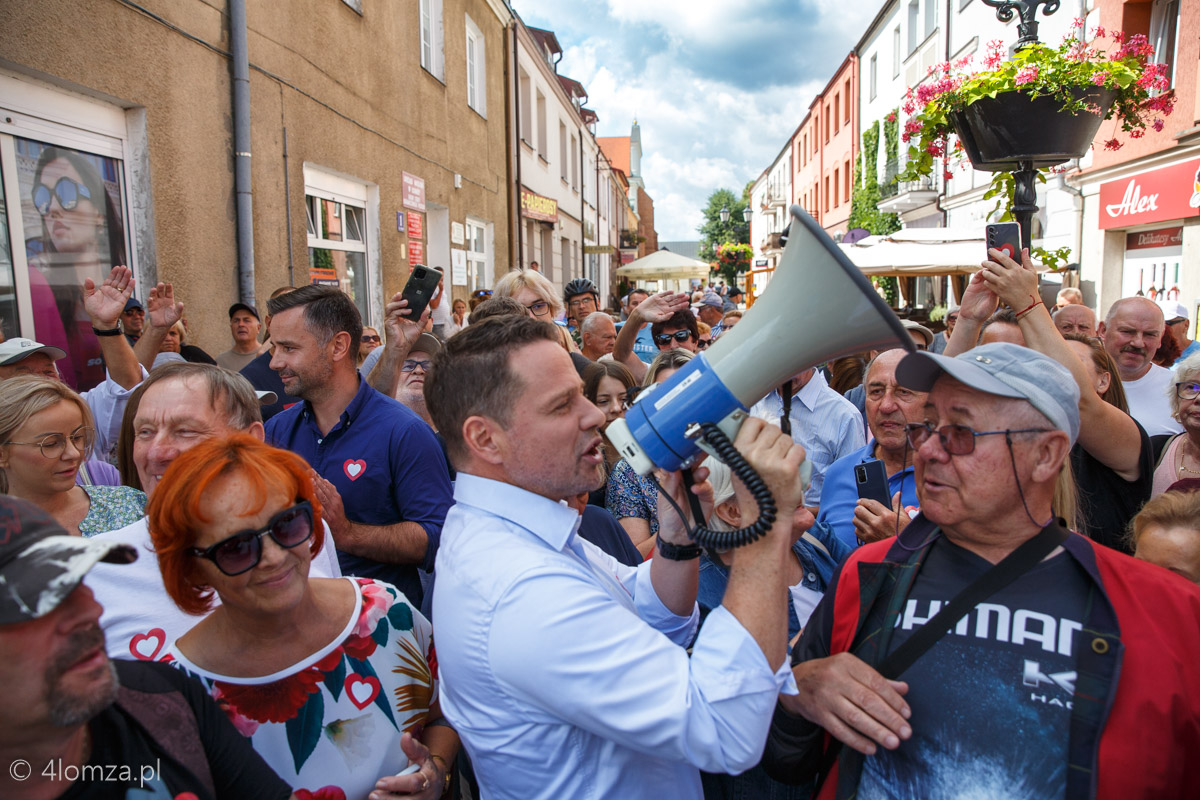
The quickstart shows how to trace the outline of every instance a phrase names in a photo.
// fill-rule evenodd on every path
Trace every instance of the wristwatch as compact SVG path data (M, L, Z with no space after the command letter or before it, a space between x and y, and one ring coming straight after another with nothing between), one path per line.
M660 537L657 542L658 554L667 559L675 561L685 561L695 559L701 555L703 551L701 547L695 544L683 545L678 545L667 542Z

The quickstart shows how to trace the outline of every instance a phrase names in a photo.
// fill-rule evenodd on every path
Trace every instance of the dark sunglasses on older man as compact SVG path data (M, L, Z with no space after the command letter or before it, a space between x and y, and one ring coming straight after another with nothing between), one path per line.
M662 333L655 336L654 339L659 346L668 345L673 339L678 342L687 342L691 337L690 333L687 329L677 331L673 333Z
M212 561L222 573L228 576L235 576L251 570L260 563L262 555L262 536L269 535L282 549L291 549L309 540L313 534L313 508L309 501L301 501L273 516L264 528L256 530L242 530L205 549L189 548L189 554Z
M86 186L67 177L61 177L56 183L53 189L53 193L64 210L73 210L77 205L80 198L91 199L91 192ZM38 184L33 191L32 199L35 207L40 214L44 215L49 212L51 204L51 189L43 184Z

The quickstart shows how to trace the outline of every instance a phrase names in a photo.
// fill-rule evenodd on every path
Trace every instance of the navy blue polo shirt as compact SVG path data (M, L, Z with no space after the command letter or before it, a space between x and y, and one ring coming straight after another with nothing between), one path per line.
M419 523L430 537L422 568L432 571L444 519L454 500L443 450L431 428L410 409L372 388L366 381L360 379L358 392L328 435L322 437L309 401L296 404L272 417L265 425L268 443L301 455L321 475L338 489L349 521L379 526L405 521ZM338 550L340 566L345 575L376 578L396 585L414 605L420 606L423 595L416 565L388 564L360 557Z

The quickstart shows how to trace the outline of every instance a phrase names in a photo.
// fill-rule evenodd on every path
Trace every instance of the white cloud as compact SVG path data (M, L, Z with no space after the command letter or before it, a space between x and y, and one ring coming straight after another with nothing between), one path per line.
M809 103L836 69L878 9L862 0L757 0L738 4L713 0L517 0L517 10L528 24L554 30L565 51L558 71L582 82L589 94L588 106L599 114L599 136L627 136L635 115L640 125L643 145L643 175L648 193L654 198L656 228L661 240L695 240L709 193L723 187L737 192L769 167L807 112Z

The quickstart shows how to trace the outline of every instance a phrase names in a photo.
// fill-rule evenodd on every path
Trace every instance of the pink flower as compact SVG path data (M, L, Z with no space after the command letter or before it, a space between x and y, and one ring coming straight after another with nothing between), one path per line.
M1155 132L1161 132L1164 127L1164 122L1161 118L1157 118L1152 122L1152 127Z
M1135 128L1129 132L1130 138L1137 139L1143 137L1145 131L1141 128Z
M360 637L370 637L374 632L379 622L386 614L392 603L392 597L384 588L377 584L368 580L360 580L362 599L362 610L352 635Z
M1017 72L1015 78L1016 85L1021 85L1033 82L1038 78L1038 68L1034 66L1030 66L1022 69Z
M954 177L952 172L948 169L944 171L943 176L946 180L950 180Z
M1114 151L1119 149L1122 147L1122 143L1118 139L1113 138L1108 140L1104 143L1104 149Z
M211 691L211 696L217 704L225 713L237 731L243 736L249 738L256 732L259 722L242 715L229 701L221 690L215 683Z
M1100 86L1104 86L1106 82L1107 78L1107 74L1103 72L1099 72L1092 76L1092 81L1095 85Z
M1097 26L1093 31L1093 38L1103 38L1107 35L1105 29L1101 26Z

